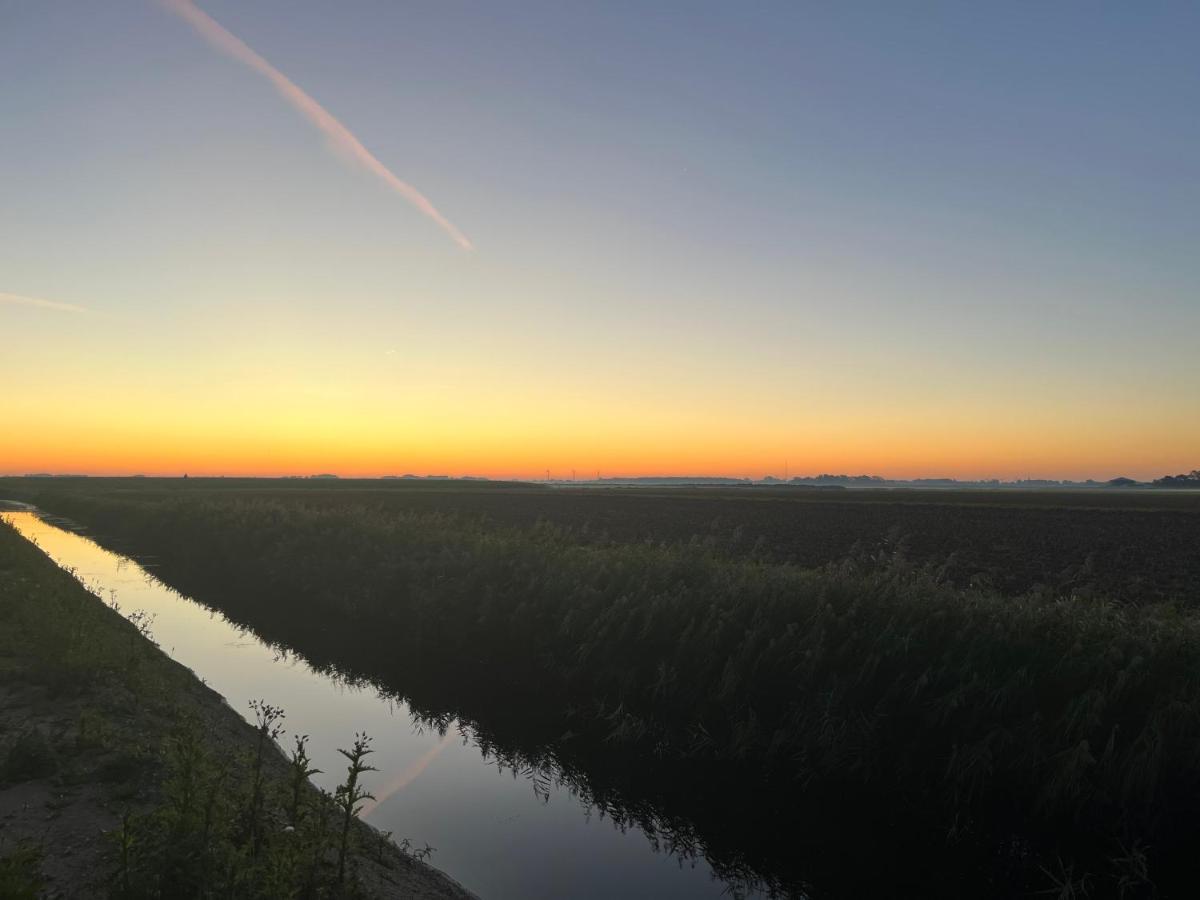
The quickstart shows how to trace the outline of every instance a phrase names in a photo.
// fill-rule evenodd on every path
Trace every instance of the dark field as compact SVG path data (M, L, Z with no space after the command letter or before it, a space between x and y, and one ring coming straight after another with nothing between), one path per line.
M577 539L598 542L675 542L699 539L725 553L802 566L820 566L860 551L899 550L915 562L937 566L956 584L991 586L1009 593L1045 587L1058 592L1090 593L1132 602L1169 599L1185 602L1200 596L1200 492L847 490L763 489L567 489L467 491L405 491L364 493L352 488L306 495L307 502L334 505L368 503L391 509L450 512L513 527L528 527L542 520L570 530Z
M608 813L697 848L721 871L793 893L840 897L880 891L1003 897L1052 890L1132 897L1184 896L1200 814L1200 618L1189 609L1200 596L1200 496L1183 493L729 490L566 490L507 485L20 479L0 483L0 496L25 500L85 525L102 544L150 560L165 581L320 664L385 684L434 721L461 717L501 754L531 768L553 764Z
M593 489L550 488L502 483L344 481L330 482L224 479L154 480L128 479L29 481L0 479L4 494L13 497L78 490L88 495L153 499L176 497L230 497L297 502L312 508L363 508L449 514L524 529L542 521L567 529L577 542L666 543L700 541L722 553L809 567L843 559L852 554L900 551L913 562L937 567L943 576L959 586L975 585L1015 593L1045 588L1058 593L1090 594L1125 602L1175 601L1187 604L1200 596L1200 492L1155 490L979 490L748 488Z

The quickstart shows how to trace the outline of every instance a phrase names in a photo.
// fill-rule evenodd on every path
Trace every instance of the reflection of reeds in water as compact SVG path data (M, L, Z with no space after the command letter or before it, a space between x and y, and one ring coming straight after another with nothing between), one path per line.
M522 726L501 736L481 723L419 706L410 696L410 712L422 727L441 734L444 743L454 738L475 747L499 771L523 779L538 798L547 803L554 791L565 791L579 803L586 819L607 822L620 832L641 831L655 852L670 855L682 866L694 866L706 861L731 898L750 896L806 897L807 890L796 875L803 867L787 866L784 872L769 853L754 854L764 828L778 828L779 822L723 821L714 829L713 820L722 818L721 792L737 791L736 778L717 778L703 789L690 791L694 799L705 798L712 814L703 827L653 789L669 779L670 771L623 758L616 748L603 750L598 757L617 764L614 769L596 765L597 754L570 752L550 735ZM632 784L621 776L636 770L640 775Z

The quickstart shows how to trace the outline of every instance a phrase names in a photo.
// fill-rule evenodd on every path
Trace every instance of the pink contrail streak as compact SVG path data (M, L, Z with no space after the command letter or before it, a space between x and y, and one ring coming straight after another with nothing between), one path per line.
M361 814L364 819L393 795L402 790L419 777L426 769L447 747L455 736L451 733L446 733L439 742L428 750L419 758L395 776L385 787L373 801L369 801L362 807Z
M266 77L288 101L326 135L334 146L348 154L353 160L380 179L441 227L464 249L473 250L470 240L439 212L427 198L414 187L399 178L362 145L356 136L317 102L245 43L188 0L162 0L163 4L186 21L213 46Z
M63 311L85 313L90 312L87 308L73 304L14 294L0 292L0 303L31 306L41 308Z

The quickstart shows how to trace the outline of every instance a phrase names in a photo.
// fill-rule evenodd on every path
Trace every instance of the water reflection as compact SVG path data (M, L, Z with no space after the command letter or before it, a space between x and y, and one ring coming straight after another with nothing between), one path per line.
M313 779L328 790L336 786L345 763L336 751L363 730L375 737L373 762L379 769L371 786L379 799L364 812L369 822L401 839L436 848L433 863L484 898L706 898L749 893L718 877L700 852L704 845L685 821L664 821L650 805L628 800L617 787L598 789L575 763L537 745L505 743L473 726L430 709L418 710L371 683L330 669L319 670L291 651L268 644L209 609L175 592L136 562L103 549L89 539L44 520L29 510L0 513L0 516L126 617L144 615L158 644L218 692L243 716L249 716L248 701L261 698L286 710L288 731L310 735L309 752L321 773Z

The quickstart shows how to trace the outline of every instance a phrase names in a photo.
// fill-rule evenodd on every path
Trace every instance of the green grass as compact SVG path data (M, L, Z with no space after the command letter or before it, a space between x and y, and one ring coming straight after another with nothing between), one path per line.
M41 874L42 849L31 845L23 845L4 853L4 848L0 848L0 896L9 900L34 900L42 896L44 881Z

